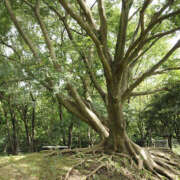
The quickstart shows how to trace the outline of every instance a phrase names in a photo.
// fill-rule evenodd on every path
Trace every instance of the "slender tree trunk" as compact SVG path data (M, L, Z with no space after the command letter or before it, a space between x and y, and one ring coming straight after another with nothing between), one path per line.
M32 117L31 130L31 141L32 151L36 152L35 151L35 148L34 137L35 123L35 111L36 103L37 102L33 101L33 106L32 113Z
M66 142L66 134L64 129L63 131L63 145L67 146L65 145L67 145Z
M172 135L169 135L168 138L168 145L171 150L172 148Z
M11 111L10 115L11 113L11 120L12 126L12 130L13 144L12 154L17 155L18 153L18 143L17 140L18 142L17 137L17 133L16 122L17 124L16 119L14 113L13 114L12 110L9 111Z
M31 148L30 145L31 143L31 139L30 141L31 138L30 137L28 125L27 121L24 121L25 130L26 134L26 137L27 145L29 149L30 152Z
M59 119L62 125L63 119L63 114L62 105L58 100L57 98L58 105L58 109ZM66 146L67 145L66 142L66 135L65 130L66 129L62 128L62 132L63 138L62 136L63 141L63 145Z
M80 149L82 145L81 142L81 137L79 132L78 135L78 146Z
M7 113L4 109L3 107L4 115L4 116L6 120L6 125L8 137L6 138L8 138L7 143L7 145L9 145L12 152L13 148L13 145L11 136L10 131L10 127L7 115Z
M88 136L89 146L90 148L92 144L91 135L91 131L89 127L88 129Z
M31 138L29 130L28 121L27 114L28 110L28 106L26 104L22 106L19 110L20 115L22 120L23 121L26 135L26 142L28 149L28 150L30 153L32 149L31 148Z
M73 127L73 123L72 121L68 129L68 148L71 148L72 142L72 137Z

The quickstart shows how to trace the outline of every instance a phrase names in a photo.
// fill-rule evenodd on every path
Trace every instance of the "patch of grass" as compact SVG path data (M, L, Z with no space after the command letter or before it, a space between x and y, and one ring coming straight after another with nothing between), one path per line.
M177 146L173 147L173 152L175 152L175 153L180 155L180 145L175 145Z
M1 156L0 159L0 180L9 180L13 178L13 180L56 180L58 176L62 176L62 174L65 174L70 167L78 161L77 159L71 159L65 156L60 156L48 157L47 158L46 153L31 153L33 154L29 154L14 156Z

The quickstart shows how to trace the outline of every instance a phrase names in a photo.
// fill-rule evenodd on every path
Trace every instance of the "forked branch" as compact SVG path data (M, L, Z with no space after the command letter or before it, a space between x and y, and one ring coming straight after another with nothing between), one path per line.
M178 10L168 14L160 16L166 8L170 6L173 2L174 1L168 1L158 12L153 15L149 24L148 24L146 29L144 29L143 34L142 32L138 38L137 38L135 42L130 45L126 53L125 58L125 59L129 59L133 60L139 52L144 46L148 41L146 40L147 38L148 33L158 24L167 19L173 16L180 14L180 10Z
M86 32L92 40L94 43L97 49L97 52L100 59L104 68L106 79L111 80L112 78L112 74L111 67L104 53L102 45L97 36L96 33L94 33L92 28L85 22L83 20L79 15L74 12L74 11L70 6L65 0L59 0L59 2L70 16L77 21L77 22L81 27L82 29L86 31Z
M91 12L89 8L84 0L77 0L79 4L85 15L86 19L90 26L92 26L93 29L96 33L97 29L96 24L95 23Z
M80 52L78 48L75 50L77 50L84 62L88 73L89 73L89 76L96 89L101 96L105 103L106 105L106 94L100 86L97 81L97 80L96 76L92 70L91 66L90 68L89 60L85 54L82 50ZM56 13L56 14L63 23L68 34L69 39L70 39L75 46L76 47L77 47L72 34L71 31L71 30L68 24L63 16L53 7L48 5L48 6L52 11Z
M143 74L132 84L130 86L125 92L123 95L123 100L127 99L133 90L143 81L148 77L153 74L153 72L161 66L175 51L176 50L180 47L180 40L177 41L177 42L170 50L160 61L147 71Z

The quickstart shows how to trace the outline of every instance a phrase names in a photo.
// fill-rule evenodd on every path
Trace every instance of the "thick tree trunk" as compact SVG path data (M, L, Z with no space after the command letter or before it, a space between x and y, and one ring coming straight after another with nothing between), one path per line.
M118 91L119 93L119 91L117 87L114 82L114 85L111 84L109 88L110 90L108 94L108 108L107 106L108 112L108 119L109 136L107 139L107 146L105 146L111 149L111 150L125 152L125 151L127 152L125 143L126 144L129 140L126 134L126 123L123 116L123 105L120 98Z
M109 118L108 122L109 132L109 137L105 139L104 148L105 151L116 152L125 154L131 156L137 163L139 168L143 168L141 167L144 166L148 167L148 169L153 169L153 165L154 163L147 151L144 150L144 149L137 145L131 140L129 138L126 131L126 122L123 115L123 103L116 92L120 92L117 90L119 89L114 86L116 88L111 89L113 90L109 93L108 102L108 112Z

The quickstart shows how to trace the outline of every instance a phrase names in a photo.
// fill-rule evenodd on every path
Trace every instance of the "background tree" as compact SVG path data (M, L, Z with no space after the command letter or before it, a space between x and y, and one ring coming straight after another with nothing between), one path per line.
M175 137L179 140L179 104L179 83L178 81L174 81L171 79L167 85L166 85L168 90L169 91L167 91L163 93L154 95L150 103L145 109L143 113L141 115L143 119L144 116L146 123L146 128L150 130L154 134L158 135L160 137L168 137L168 144L171 149L172 149L172 138Z

